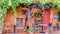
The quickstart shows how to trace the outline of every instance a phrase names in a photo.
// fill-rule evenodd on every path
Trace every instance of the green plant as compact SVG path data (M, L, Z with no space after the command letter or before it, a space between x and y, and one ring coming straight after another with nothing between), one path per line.
M60 9L58 12L58 21L60 21Z
M33 1L34 0L31 0L29 1L31 2L27 2L30 0L4 0L0 0L0 10L3 10L1 11L0 12L0 17L4 17L6 16L6 14L7 10L11 7L12 7L14 15L16 15L16 8L19 4L23 4L23 3L27 5L31 4ZM5 18L1 18L3 19ZM36 1L34 1L34 2L35 2ZM4 16L4 15L5 15L5 16Z
M28 31L33 32L34 32L33 28L29 28Z
M52 1L50 0L39 0L39 3L43 5L47 4Z
M34 16L38 15L38 13L36 12L34 12Z
M35 12L34 15L34 16L38 18L44 13L40 12ZM39 15L40 15L40 16L39 17Z
M60 8L60 0L52 0L51 2L53 7Z
M38 12L38 14L42 15L43 13L42 12Z
M19 4L23 4L23 3L28 6L33 3L36 3L36 1L34 0L0 0L0 17L2 17L1 22L0 20L0 24L4 19L6 15L7 10L11 7L12 7L13 11L13 12L15 16L16 17L16 8ZM56 7L57 4L57 8L60 8L60 0L40 0L37 2L39 5L45 5L49 3L50 1L52 3L52 7ZM16 21L16 19L15 17L14 21ZM36 13L35 12L35 14L36 14Z

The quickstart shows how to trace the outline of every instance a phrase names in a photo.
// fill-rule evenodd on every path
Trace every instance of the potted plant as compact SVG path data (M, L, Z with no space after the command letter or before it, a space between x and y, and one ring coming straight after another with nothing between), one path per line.
M40 20L40 16L42 16L42 12L35 12L34 14L37 20Z
M36 12L34 13L35 17L40 18L38 17L42 16L43 13L41 12Z
M29 33L29 34L33 34L34 31L33 28L29 28L27 29Z
M37 12L34 12L34 13L35 18L38 14Z

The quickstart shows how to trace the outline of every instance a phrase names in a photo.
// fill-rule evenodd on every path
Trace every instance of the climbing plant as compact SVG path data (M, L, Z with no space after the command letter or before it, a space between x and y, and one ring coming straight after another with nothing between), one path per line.
M19 4L23 4L23 3L28 6L33 3L38 3L38 5L41 5L39 6L44 5L45 6L47 4L52 3L52 7L55 7L60 8L60 0L39 0L37 1L39 2L35 2L38 0L4 0L0 0L0 17L2 17L0 20L1 23L4 19L6 15L7 10L11 7L12 7L14 15L16 16L16 8ZM15 18L15 20L16 20L16 19Z
M52 7L59 8L60 8L60 0L52 0L51 3L52 3Z
M43 5L47 4L52 0L39 0L39 3Z

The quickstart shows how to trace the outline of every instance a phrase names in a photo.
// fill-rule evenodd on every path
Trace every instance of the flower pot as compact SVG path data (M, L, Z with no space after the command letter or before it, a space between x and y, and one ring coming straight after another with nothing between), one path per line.
M33 34L33 32L28 31L29 34Z

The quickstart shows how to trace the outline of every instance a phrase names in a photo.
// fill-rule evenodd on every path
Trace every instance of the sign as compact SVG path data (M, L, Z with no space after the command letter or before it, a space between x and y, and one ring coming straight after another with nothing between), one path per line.
M53 16L54 18L58 18L58 14L54 14Z
M45 24L39 24L39 26L48 26Z

